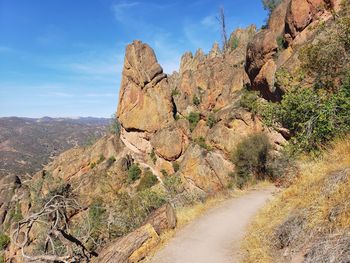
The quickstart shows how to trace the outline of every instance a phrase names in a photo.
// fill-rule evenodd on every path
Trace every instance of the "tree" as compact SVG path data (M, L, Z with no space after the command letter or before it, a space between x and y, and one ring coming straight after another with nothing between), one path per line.
M219 21L222 38L222 42L223 50L225 51L228 47L228 40L226 30L226 24L225 19L224 8L221 6L219 10L219 16L215 18Z

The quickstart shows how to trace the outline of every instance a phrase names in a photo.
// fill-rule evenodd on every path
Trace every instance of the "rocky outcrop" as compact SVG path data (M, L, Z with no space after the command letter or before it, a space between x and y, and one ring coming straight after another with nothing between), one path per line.
M204 192L211 194L219 191L223 189L227 186L228 182L228 176L229 172L233 170L233 165L228 161L223 158L220 154L213 152L209 152L198 145L191 145L186 152L181 163L181 168L179 174L190 184L198 188Z
M168 203L167 203L150 214L146 221L146 225L148 223L153 226L153 227L159 236L161 234L165 231L169 229L174 229L176 226L177 222L176 213L172 205Z
M168 161L173 161L179 158L185 150L189 141L187 137L185 132L176 124L170 126L155 133L151 140L151 143L157 154L164 159Z
M298 47L314 37L316 30L316 25L321 21L326 21L332 18L332 12L339 9L340 0L310 0L284 0L272 13L266 29L261 30L248 45L245 69L249 77L252 88L259 91L264 98L274 101L279 101L284 92L283 89L275 84L275 74L278 69L284 66L294 53L298 51ZM290 64L297 65L298 62L295 56ZM289 49L282 51L285 48Z
M11 206L13 209L13 205L16 204L16 194L17 190L21 187L21 183L20 178L14 175L8 175L0 178L0 225L4 224L9 223L11 219L7 215L11 213Z
M181 115L186 116L192 111L200 111L205 114L214 109L219 109L231 103L234 99L234 94L242 88L244 84L248 82L248 78L244 71L243 65L245 58L247 45L255 33L255 27L251 26L246 29L238 29L231 35L230 42L232 43L230 48L224 52L219 49L217 44L214 44L213 49L206 56L200 48L194 56L190 53L185 53L181 60L179 73L172 76L169 81L171 89L175 91L174 101L176 105L177 110ZM199 103L194 103L194 98L197 98Z
M104 263L115 263L138 262L144 258L160 241L159 235L165 231L176 227L176 216L174 208L170 204L166 204L156 210L149 216L144 225L125 236L112 243L101 251L98 256L93 262Z
M137 262L144 258L151 248L154 248L159 242L159 236L151 225L147 224L119 239L111 244L101 252L97 258L92 261L94 263L118 263Z
M127 46L122 77L117 114L118 118L121 123L123 128L127 130L145 131L151 133L167 126L173 119L173 106L171 101L170 90L167 84L167 78L158 62L152 49L147 45L139 41L135 41Z

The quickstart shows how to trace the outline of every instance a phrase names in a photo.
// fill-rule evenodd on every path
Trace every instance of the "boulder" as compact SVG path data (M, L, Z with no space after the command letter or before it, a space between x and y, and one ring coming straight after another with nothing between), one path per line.
M177 221L176 214L175 210L171 204L167 203L150 214L146 221L146 224L149 224L153 226L158 235L169 229L174 229L176 226Z
M286 29L287 33L290 33L293 38L301 31L306 28L307 25L310 24L313 18L312 6L309 1L305 0L292 0L288 8L286 19Z
M183 157L183 161L181 163L181 168L179 171L179 175L183 177L187 183L187 185L191 185L203 191L208 194L212 194L219 191L223 189L227 186L228 180L228 174L232 171L233 167L231 163L224 159L219 153L209 152L198 145L192 144L187 150Z
M160 129L165 127L173 121L173 107L171 99L171 94L166 76L158 63L153 50L148 45L144 44L140 41L135 41L127 46L122 77L117 115L122 127L128 131L133 130L151 132L155 132Z
M92 263L120 263L137 262L144 258L150 250L156 246L159 242L159 237L155 230L150 224L146 224L125 236L115 241L105 248L100 252L98 257L92 260Z
M156 153L164 159L170 161L176 160L183 152L188 142L188 138L187 138L185 133L183 132L181 128L176 127L176 125L172 125L155 133L151 140L151 143Z
M254 85L260 92L263 97L268 99L272 101L279 100L280 100L282 95L282 91L275 87L275 74L277 70L277 67L275 62L273 59L269 59L263 66L260 70L254 81Z

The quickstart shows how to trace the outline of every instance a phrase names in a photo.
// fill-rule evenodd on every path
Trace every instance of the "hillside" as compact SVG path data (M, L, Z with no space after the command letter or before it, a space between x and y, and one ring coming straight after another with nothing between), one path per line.
M176 212L183 207L190 206L228 189L244 188L261 180L268 180L292 189L298 175L298 161L303 155L322 156L323 150L334 138L343 136L349 132L350 97L349 60L349 4L338 1L285 0L272 10L267 26L259 30L252 26L234 31L222 50L216 42L208 55L199 49L195 54L186 53L182 56L179 70L171 75L164 74L152 48L136 39L126 47L114 133L109 133L88 147L77 147L64 152L30 179L11 191L12 197L8 205L1 205L2 219L1 231L5 258L14 262L139 262L160 242L160 236L170 228L176 227Z
M47 117L39 119L10 117L8 118L0 118L0 178L6 175L11 174L21 177L25 175L30 175L42 169L43 166L64 151L73 147L82 146L89 143L89 140L98 138L105 134L107 128L110 123L110 119L86 118L73 119L57 118L49 118Z

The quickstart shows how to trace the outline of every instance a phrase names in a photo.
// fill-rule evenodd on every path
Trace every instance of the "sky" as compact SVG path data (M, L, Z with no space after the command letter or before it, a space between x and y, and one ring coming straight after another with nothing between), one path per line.
M136 39L148 44L154 49L159 62L167 74L178 69L182 54L187 51L195 52L200 47L207 53L215 41L220 42L221 37L218 23L216 19L220 6L224 7L228 33L237 28L255 24L258 28L265 23L267 15L260 0L223 0L219 1L209 0L183 0L179 1L157 0L147 1L135 0L0 0L0 117L9 116L34 117L76 117L81 116L110 117L116 111L125 49L126 45Z

